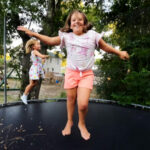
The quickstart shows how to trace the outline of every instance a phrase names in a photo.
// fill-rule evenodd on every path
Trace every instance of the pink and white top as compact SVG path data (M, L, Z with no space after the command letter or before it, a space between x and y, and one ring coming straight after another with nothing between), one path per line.
M97 32L93 30L89 30L88 32L83 34L79 36L73 33L74 32L70 32L68 33L59 31L59 35L61 39L61 42L60 47L62 48L66 48L67 52L67 68L74 70L76 70L83 71L92 69L92 67L94 63L94 52L96 47L99 47L99 41L102 37L103 36L103 32L101 33L97 33Z
M32 66L30 68L29 72L29 76L30 80L39 80L41 76L43 79L44 77L44 70L42 64L42 59L34 54L32 50L31 52L31 57L30 57L32 62Z

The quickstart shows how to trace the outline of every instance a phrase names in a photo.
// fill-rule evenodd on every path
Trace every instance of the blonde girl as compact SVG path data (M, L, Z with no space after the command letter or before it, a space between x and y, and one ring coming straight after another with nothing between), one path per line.
M39 52L41 48L40 42L38 40L34 39L29 39L31 40L27 41L26 46L25 44L26 53L31 53L31 58L32 64L29 71L29 76L30 82L25 89L25 90L22 96L21 95L21 99L24 104L28 104L27 101L27 97L29 93L32 89L32 88L38 84L38 80L39 80L41 76L43 79L44 75L44 72L42 64L42 59L48 58L49 57L48 55L44 55Z

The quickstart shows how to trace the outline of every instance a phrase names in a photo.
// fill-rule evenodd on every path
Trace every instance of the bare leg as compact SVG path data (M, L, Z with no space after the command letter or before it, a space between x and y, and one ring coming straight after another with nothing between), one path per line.
M90 138L90 134L87 129L86 127L85 120L86 115L88 111L88 104L91 91L91 90L87 88L83 88L79 87L77 92L78 92L77 100L78 102L78 107L79 121L78 125L81 135L81 137L85 140L89 140Z
M71 133L71 128L73 125L73 117L75 106L77 92L77 88L72 88L74 89L70 89L66 90L67 94L67 122L65 127L62 131L62 135L65 136L66 135L70 135Z
M38 84L38 80L30 80L29 86L28 84L24 92L24 95L28 95L28 94L31 90L32 88Z
M30 91L38 82L37 80L30 80L30 83L26 88L24 93L21 97L22 102L27 105L28 104L27 100L27 96Z

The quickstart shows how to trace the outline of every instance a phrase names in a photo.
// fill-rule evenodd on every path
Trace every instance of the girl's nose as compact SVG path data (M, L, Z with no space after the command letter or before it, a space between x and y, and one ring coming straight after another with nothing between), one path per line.
M78 21L80 20L76 20L76 23L80 22Z

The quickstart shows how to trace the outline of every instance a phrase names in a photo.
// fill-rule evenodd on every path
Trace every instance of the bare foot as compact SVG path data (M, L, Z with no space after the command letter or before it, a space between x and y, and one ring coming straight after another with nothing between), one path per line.
M90 138L90 134L87 129L85 125L81 124L78 124L78 127L80 131L81 135L81 137L85 140L89 140Z
M73 122L71 121L67 121L66 125L64 129L63 131L62 129L62 135L64 136L72 134L71 133L71 129L73 125Z

